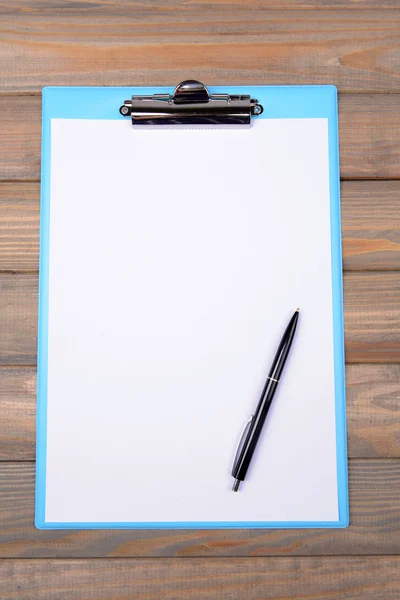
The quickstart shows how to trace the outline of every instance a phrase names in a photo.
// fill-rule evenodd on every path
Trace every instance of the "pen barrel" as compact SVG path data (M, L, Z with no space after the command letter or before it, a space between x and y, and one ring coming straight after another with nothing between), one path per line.
M245 477L259 438L276 390L279 380L281 374L285 364L293 341L298 319L298 311L296 311L290 321L285 331L277 351L255 413L244 441L232 471L232 476L237 480L243 481Z
M277 351L272 365L268 377L279 381L282 372L288 356L293 340L297 324L298 318L298 313L296 312L293 316L288 325L285 331Z

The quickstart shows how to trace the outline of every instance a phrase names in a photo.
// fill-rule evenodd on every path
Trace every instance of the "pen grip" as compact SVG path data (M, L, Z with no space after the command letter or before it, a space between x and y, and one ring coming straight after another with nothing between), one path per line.
M278 382L268 378L247 434L245 438L241 449L232 471L232 476L236 479L243 481L245 477L254 452L266 418L273 399Z

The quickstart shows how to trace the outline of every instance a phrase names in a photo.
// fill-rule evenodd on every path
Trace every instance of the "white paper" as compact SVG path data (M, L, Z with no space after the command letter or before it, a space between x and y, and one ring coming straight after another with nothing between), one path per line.
M328 130L327 119L259 119L250 129L200 130L134 130L127 120L51 120L51 173L46 501L46 522L159 522L338 521L333 347ZM231 463L242 426L255 408L284 329L297 306L301 309L296 337L252 464L239 493L232 493Z

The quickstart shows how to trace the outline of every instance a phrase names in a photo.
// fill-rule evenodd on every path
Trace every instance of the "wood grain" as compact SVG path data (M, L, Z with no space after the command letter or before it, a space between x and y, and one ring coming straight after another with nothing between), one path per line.
M348 453L350 457L400 457L400 364L380 365L364 364L360 365L348 365L346 371Z
M369 597L378 600L394 600L398 595L400 580L400 557L332 558L265 558L205 559L111 560L12 560L2 561L0 575L2 581L0 591L3 597L18 600L105 600L150 600L161 598L165 600L189 599L204 600L268 600L281 600L286 597L295 600L304 600L316 597L320 600L364 600Z
M38 280L36 275L8 275L2 274L0 278L0 364L17 365L36 365L37 323Z
M400 181L344 181L341 187L343 248L343 262L345 270L371 270L400 269ZM0 182L0 270L11 271L26 271L38 269L39 248L39 184L32 182Z
M361 272L344 274L345 337L346 361L354 363L361 362L400 362L400 304L399 300L400 288L400 272Z
M400 457L400 364L378 365L366 364L362 365L348 365L346 370L347 392L347 410L348 452L350 458L378 457L383 458ZM32 461L35 457L35 418L36 396L36 368L2 367L0 371L0 461L8 460L13 461L19 460Z
M75 2L64 0L57 2L57 11L51 2L2 2L0 26L2 33L2 85L4 90L19 91L38 91L44 85L117 85L175 84L186 78L197 78L209 84L233 83L284 84L310 84L334 83L342 91L383 92L400 90L400 12L395 4L393 10L368 10L364 2L364 10L347 10L343 1L337 10L298 9L292 0L295 10L277 10L280 6L258 0L251 2L155 2L151 7L143 1L132 4L128 1Z
M343 246L343 266L345 270L364 270L399 269L400 265L400 181L342 181L341 193L342 230Z
M351 363L367 362L378 363L393 363L400 362L400 271L392 272L353 272L345 273L344 280L346 362ZM0 275L0 329L2 333L0 340L0 365L36 365L37 299L37 291L38 283L36 274L4 274Z
M342 95L339 101L339 128L341 176L351 178L370 178L372 173L374 178L400 178L400 97L396 95L375 96L365 94L361 97Z
M363 178L400 179L400 113L399 109L400 97L396 94L355 95L355 94L339 96L339 119L341 176L346 179ZM7 96L0 96L0 109L2 117L0 121L0 180L38 180L40 175L40 148L41 102L40 96ZM172 77L168 83L174 83ZM151 83L157 83L155 79Z
M36 377L36 368L0 368L0 461L7 460L34 460L35 456Z
M0 96L0 112L3 116L0 120L0 179L12 180L21 179L38 179L40 175L41 105L41 96L35 96L20 97L14 96Z
M1 182L0 187L0 270L4 271L33 270L38 270L39 264L39 252L40 194L39 183L34 183Z
M277 530L135 530L96 530L78 531L60 530L40 531L34 528L34 465L30 463L0 463L0 556L21 558L60 557L151 557L229 556L348 555L398 554L400 550L400 459L354 459L349 462L350 525L347 529Z
M278 5L275 0L254 0L250 8L255 12L265 10L304 10L315 9L319 11L323 10L342 9L359 11L365 9L378 10L398 8L398 0L281 0ZM112 15L125 17L128 11L139 14L139 12L149 8L147 0L87 0L83 2L75 0L64 0L57 5L60 15L81 13L96 16ZM244 10L242 0L213 0L211 5L210 0L193 0L186 2L167 3L163 0L152 0L152 10L170 12L178 10L187 11L203 11L215 6L215 10L222 10L233 13ZM51 6L44 0L24 0L6 1L2 0L0 14L7 16L29 13L33 15L38 14L52 15Z

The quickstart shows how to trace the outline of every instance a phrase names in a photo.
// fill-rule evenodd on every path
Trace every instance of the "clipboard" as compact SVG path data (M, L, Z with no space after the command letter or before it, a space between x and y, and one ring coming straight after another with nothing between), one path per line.
M259 86L207 88L199 82L187 81L173 88L48 87L43 90L42 162L39 301L36 500L35 523L39 529L174 528L332 528L348 526L348 505L337 103L337 89L332 86ZM254 408L285 324L297 305L302 315L293 348L246 482L239 494L231 494L231 460L244 418Z

